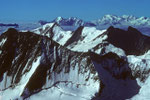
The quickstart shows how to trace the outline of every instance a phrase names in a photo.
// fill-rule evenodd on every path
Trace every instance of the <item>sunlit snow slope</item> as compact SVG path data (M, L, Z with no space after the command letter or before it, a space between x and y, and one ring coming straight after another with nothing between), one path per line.
M0 39L1 43L0 48L1 52L0 59L0 94L4 100L17 99L25 99L36 100L41 98L45 100L61 100L68 99L72 98L72 100L89 100L94 97L96 93L99 93L100 87L100 81L98 77L98 74L94 67L93 63L92 63L89 55L85 53L81 53L73 52L59 45L49 38L42 36L29 32L19 32L14 29L9 29L8 31L1 35Z
M73 51L82 52L92 52L96 53L96 56L95 54L91 56L96 69L98 71L100 79L104 85L105 88L102 93L102 97L98 98L95 99L110 100L116 100L116 99L120 100L131 99L140 100L140 98L143 98L142 95L147 97L144 98L149 98L148 94L149 92L148 90L144 91L144 88L149 86L150 83L148 83L149 75L150 71L149 64L150 63L148 50L150 49L150 37L142 35L139 31L134 28L130 27L128 27L127 31L112 27L111 27L106 30L97 30L96 28L92 27L80 27L75 31L70 32L69 37L69 38L63 34L65 33L67 36L67 31L65 31L57 25L55 23L54 26L50 26L52 31L49 31L48 35L49 34L55 34L53 30L53 28L60 30L64 33L58 32L63 35L64 39L67 37L67 41L63 42L64 46ZM106 55L105 54L107 55L105 59L106 60L99 60L97 59L102 59L100 58ZM57 41L56 37L52 37L53 40L61 44L61 42ZM114 74L117 77L122 77L118 79L114 78ZM99 57L97 57L96 58L97 53ZM103 68L105 69L101 69L101 67ZM111 72L110 74L107 72ZM145 99L143 100L147 100L149 99ZM110 53L112 52L113 54ZM120 67L115 67L118 66ZM104 68L107 67L109 68ZM115 91L117 92L112 92ZM131 92L126 92L129 91ZM111 95L109 94L112 93Z
M150 71L150 59L149 61L150 53L149 54L150 46L150 37L144 35L136 29L132 27L128 27L126 31L118 28L110 27L106 30L99 30L93 27L86 27L82 26L78 27L76 31L66 31L62 28L56 23L48 23L41 27L33 30L30 32L19 32L14 29L10 29L4 33L0 37L0 94L4 100L16 99L35 100L42 100L40 99L49 100L107 100L149 100L150 98L148 94L150 92L147 88L149 87Z

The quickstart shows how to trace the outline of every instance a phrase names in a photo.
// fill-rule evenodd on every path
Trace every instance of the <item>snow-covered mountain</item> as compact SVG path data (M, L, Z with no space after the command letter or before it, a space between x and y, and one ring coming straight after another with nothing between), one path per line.
M101 18L97 20L91 21L88 22L75 17L65 18L61 17L57 17L55 20L51 21L44 21L40 20L39 23L43 25L47 23L53 22L57 22L59 25L64 26L101 26L99 27L104 26L116 26L114 27L118 26L122 27L135 26L133 27L137 26L137 27L139 26L150 27L150 18L146 17L137 17L130 15L117 16L115 15L106 15Z
M141 31L141 32L145 34L149 34L150 26L150 18L146 17L138 17L126 15L121 16L109 15L105 15L105 16L98 20L93 21L100 29L105 28L109 28L107 27L112 26L123 29L127 29L128 26L131 26L136 28Z
M88 27L82 26L78 27L75 31L66 31L57 23L49 23L40 27L29 32L19 32L14 29L10 29L4 33L0 37L0 94L4 100L16 99L35 100L42 100L40 99L49 100L116 100L149 100L150 98L149 94L150 80L150 37L144 35L136 29L132 27L128 27L128 29L124 30L117 28L112 27L112 26L107 29L100 30L93 27Z
M103 30L109 28L111 26L115 26L113 27L124 29L126 30L129 27L127 26L131 26L138 29L138 30L144 34L149 35L150 35L150 18L148 17L137 17L130 15L117 16L115 15L106 15L96 20L89 21L85 21L81 19L74 17L65 18L61 17L57 17L57 18L51 21L40 20L37 22L15 22L18 26L16 28L18 30L32 30L48 23L55 23L55 22L60 25L60 26L64 28L62 29L74 31L79 27L81 26L92 27L96 27L98 29ZM0 34L5 31L9 28L14 28L16 27L11 26L3 27L0 26ZM3 23L6 24L8 23Z
M100 82L97 71L95 69L91 59L89 55L85 53L80 53L71 51L66 48L61 46L49 38L42 36L29 32L19 32L14 29L9 29L8 31L1 35L0 39L1 43L0 48L1 52L0 59L0 94L3 100L17 99L17 98L21 99L40 100L42 99L47 100L51 99L52 100L68 100L72 98L72 100L89 100L94 97L96 93L99 93L100 86Z
M44 21L40 20L39 23L42 25L49 23L55 23L55 22L61 26L72 26L76 27L83 26L96 26L95 23L88 21L90 22L87 22L81 19L74 17L65 18L61 17L58 17L52 21Z
M37 33L51 38L55 41L60 44L63 45L72 51L83 52L89 53L95 67L99 74L99 77L102 82L102 83L105 87L104 92L101 93L102 97L97 97L93 100L97 99L102 98L102 100L117 100L115 99L122 100L128 99L135 100L142 100L140 99L146 100L150 99L149 95L149 91L147 90L144 91L144 88L149 87L150 82L149 84L150 66L150 58L149 60L150 54L149 52L150 48L149 44L150 40L150 37L144 35L136 29L131 27L128 27L127 31L117 28L111 27L106 30L97 30L96 28L92 27L80 27L75 31L71 32L67 31L65 31L57 24L52 23L44 26L49 27L50 31L47 30L43 35L43 31L38 32L39 28L33 31ZM50 34L60 34L55 36L51 37ZM63 40L63 42L60 41ZM58 31L53 31L56 30Z
M129 25L130 26L134 27L136 28L144 34L149 35L150 35L150 18L146 17L137 17L130 15L117 16L115 15L106 15L101 18L97 20L89 21L88 22L80 19L78 18L73 17L67 18L59 17L52 21L39 21L40 24L43 25L47 23L53 23L57 22L60 26L64 27L64 29L67 27L67 29L73 29L75 28L75 29L80 26L94 27L92 26L99 28L97 29L101 29L101 30L109 28L111 26L112 26L123 29L127 29ZM74 27L74 28L70 28L71 26ZM69 28L68 27L66 26L69 26Z
M42 25L46 24L47 23L51 23L49 22L55 23L55 22L62 26L80 26L84 24L83 20L79 19L75 17L65 18L61 17L58 17L52 21L48 21L50 22L41 20L38 22Z
M149 26L150 24L150 18L146 17L137 17L130 15L132 16L128 15L119 16L111 15L106 15L101 18L102 19L96 20L97 24L101 25L105 24L103 25L107 24L114 25L129 25L127 26L136 25L138 26L139 25L144 25Z
M73 17L71 17L67 19L61 17L57 17L54 21L51 22L57 22L59 25L64 26L82 26L84 24L83 20Z

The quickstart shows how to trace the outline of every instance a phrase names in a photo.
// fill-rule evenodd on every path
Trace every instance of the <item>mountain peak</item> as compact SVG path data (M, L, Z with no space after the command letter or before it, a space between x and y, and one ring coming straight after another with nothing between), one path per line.
M63 20L63 18L59 16L60 17L58 17L54 20L57 22L61 22L59 21Z
M142 33L135 28L134 28L130 26L129 25L127 32L131 33L129 34L131 35L135 35L133 36L141 38L142 37ZM143 36L144 36L144 35L143 34Z
M124 15L120 17L125 18L135 19L138 18L132 15ZM119 16L118 15L118 17L119 17Z
M119 17L115 15L111 15L107 14L109 15L104 15L101 20L108 20L111 21L109 20L113 21L113 20L118 18Z
M112 17L116 17L118 16L114 15L106 14L108 15L104 15L103 17L112 18Z
M4 33L8 34L9 37L13 37L19 32L17 30L13 28L10 28Z
M140 34L142 33L140 32L136 29L130 26L129 26L127 31L121 29L115 28L111 26L107 31L108 36L107 41L117 47L123 49L126 53L128 55L139 55L143 54L148 50L150 49L149 43L150 39L150 37L148 37L144 35Z
M7 32L13 33L17 33L18 31L14 28L9 28Z
M110 26L107 30L107 31L111 31L115 29L113 26Z

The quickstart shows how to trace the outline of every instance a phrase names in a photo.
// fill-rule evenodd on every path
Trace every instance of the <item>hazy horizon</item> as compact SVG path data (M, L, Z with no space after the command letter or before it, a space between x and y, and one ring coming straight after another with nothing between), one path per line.
M150 1L148 0L139 1L135 0L128 0L124 1L116 0L111 1L109 0L86 0L88 1L80 0L71 1L69 0L43 0L27 0L23 1L19 0L2 0L0 4L0 10L1 14L0 15L0 21L14 20L19 21L28 21L47 20L52 20L59 16L66 17L64 18L71 17L76 17L85 20L94 20L100 18L105 15L107 14L118 15L118 16L125 15L133 15L138 17L143 16L150 17L150 13L147 12L150 10L149 3L150 5Z

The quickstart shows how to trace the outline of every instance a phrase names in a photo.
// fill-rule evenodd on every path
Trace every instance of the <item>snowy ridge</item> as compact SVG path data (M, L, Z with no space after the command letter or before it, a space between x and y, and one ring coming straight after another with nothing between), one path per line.
M46 24L39 28L35 29L30 32L32 32L36 33L40 35L46 36L53 39L53 40L57 42L61 45L64 45L68 39L72 36L72 32L70 31L64 31L60 26L55 23L49 23L47 24Z
M149 73L150 67L149 69L150 63L149 56L149 52L145 53L146 54L139 55L139 53L136 54L140 56L130 55L127 56L127 50L120 49L123 47L115 47L113 42L111 42L113 38L110 36L116 33L117 33L119 37L120 32L122 33L129 34L134 33L131 38L135 37L136 34L137 43L143 39L147 39L146 41L150 41L148 37L141 36L143 35L133 28L129 27L127 31L123 31L118 29L112 28L111 27L107 30L97 30L96 28L92 27L79 27L76 31L72 32L72 35L69 39L66 46L71 50L73 51L82 52L89 52L89 50L98 54L103 55L110 55L110 51L114 53L118 56L116 60L118 59L118 61L114 62L115 56L111 56L113 58L104 60L104 62L98 62L101 64L97 64L97 62L96 62L99 58L96 58L96 61L94 59L93 62L96 67L97 65L98 71L100 76L99 76L105 86L107 87L104 93L104 95L103 99L106 100L114 100L118 98L116 93L114 93L109 96L105 94L110 94L110 88L114 87L113 88L112 91L116 91L120 92L120 94L118 94L123 96L119 99L132 98L138 100L137 97L138 97L145 94L142 93L148 94L149 92L148 90L147 92L143 90L146 86L150 86L145 84L148 82L149 77ZM119 80L113 77L121 77L122 74L124 78L124 73L130 73L127 79L126 80L128 81L123 80ZM139 43L138 47L143 48L142 50L144 50L143 45ZM131 91L131 94L129 94L123 95L127 92L125 91ZM144 47L148 46L144 42L145 40L142 40L144 44L145 45ZM127 86L125 87L119 84L126 84ZM130 17L128 16L130 19L135 19L135 17ZM122 40L119 40L119 38L114 38L116 40L118 39L121 43ZM136 43L132 46L130 47L137 46L137 44ZM129 40L128 35L123 38L128 38ZM119 61L122 64L117 65ZM117 68L112 66L121 66ZM125 90L123 93L119 91ZM101 72L100 70L100 66L102 67ZM128 50L131 51L132 47ZM60 31L59 34L63 34ZM76 35L74 39L73 35ZM115 98L113 99L109 99L113 97ZM147 94L146 97L144 98L148 98ZM106 84L108 83L113 83L111 84ZM140 94L137 94L139 91ZM127 16L123 16L123 17L127 17ZM59 29L57 25L57 29ZM134 51L136 52L136 48ZM133 80L133 78L135 79L137 80ZM135 94L136 95L138 95L134 97ZM107 64L104 63L108 62L107 63ZM106 78L110 77L109 78L109 79ZM56 39L55 40L57 43ZM131 41L134 42L136 41ZM122 69L119 68L121 67ZM146 85L141 85L144 84ZM142 87L141 89L139 88Z
M150 29L150 18L148 17L136 17L132 15L124 15L120 16L112 15L105 15L101 18L96 20L89 21L85 21L78 18L74 17L67 18L59 17L52 21L40 21L41 25L43 25L47 23L55 23L55 22L61 26L63 27L64 26L68 26L72 27L71 26L76 28L77 27L82 26L93 27L97 27L99 29L103 30L109 28L111 26L112 26L123 29L127 29L129 25L130 26L134 27L136 28L144 34L149 35L150 35L149 31ZM73 28L68 28L71 29L75 29Z
M91 49L98 45L100 43L108 37L106 36L105 36L102 38L98 38L99 36L103 34L106 30L98 30L94 27L84 27L83 29L79 40L74 42L67 46L69 47L66 47L74 51L83 52L87 52Z
M133 74L133 75L137 77L137 82L138 84L141 88L138 94L134 96L131 100L148 100L150 99L149 94L150 92L148 88L150 87L150 72L149 74L150 70L150 51L146 52L144 55L138 56L136 56L132 55L128 56L128 61L130 64Z
M66 42L70 40L69 39L75 34L78 35L79 38L80 36L79 40L74 42L70 44L66 47L74 51L82 52L86 52L94 47L100 43L105 39L108 37L106 36L105 36L102 38L98 38L99 36L103 34L106 30L98 30L94 27L84 27L81 31L81 33L77 34L75 33L77 32L65 31L58 25L57 24L53 25L53 23L49 23L51 24L46 24L42 27L34 30L31 32L35 32L35 33L50 37L52 33L53 35L52 39L62 45L65 45ZM45 27L45 26L47 26L46 30ZM84 49L83 47L84 45Z
M43 97L43 92L45 96L47 93L59 98L55 99L55 100L72 98L80 100L89 100L94 97L96 93L99 93L100 87L100 81L98 77L98 74L95 69L92 63L89 55L82 53L73 52L61 46L50 39L50 38L28 32L18 32L14 29L10 29L0 37L0 40L3 40L3 38L8 37L4 45L1 45L2 55L0 55L1 62L0 69L0 94L4 100L16 99L20 99L20 100L24 99L28 100L29 99L34 100L39 98L43 98L45 100L50 99L54 99L54 97L48 95ZM6 57L6 59L2 58ZM10 50L11 47L11 52Z
M53 40L57 42L62 45L64 45L68 39L72 36L72 31L65 31L59 26L55 26L52 31L54 33Z
M49 30L54 24L55 23L50 23L45 25L44 25L39 28L32 30L32 32L34 32L38 34L45 34L48 30L49 32Z
M0 95L6 99L7 93L14 91L15 94L10 95L11 99L40 100L41 98L47 100L51 99L60 100L92 100L129 100L139 100L143 99L145 100L149 99L149 90L144 90L149 87L150 65L150 48L149 44L150 40L150 37L146 36L142 34L136 29L132 27L128 27L128 30L124 30L112 27L110 27L106 30L100 30L94 27L90 27L80 26L77 30L73 31L65 31L59 24L55 23L48 23L41 27L33 30L30 32L19 32L14 29L10 29L5 33L1 35L0 40L0 48L1 52L0 59L1 63L0 68ZM107 16L108 19L113 20L111 16ZM62 21L62 18L59 18L58 21ZM135 19L133 16L131 19Z

